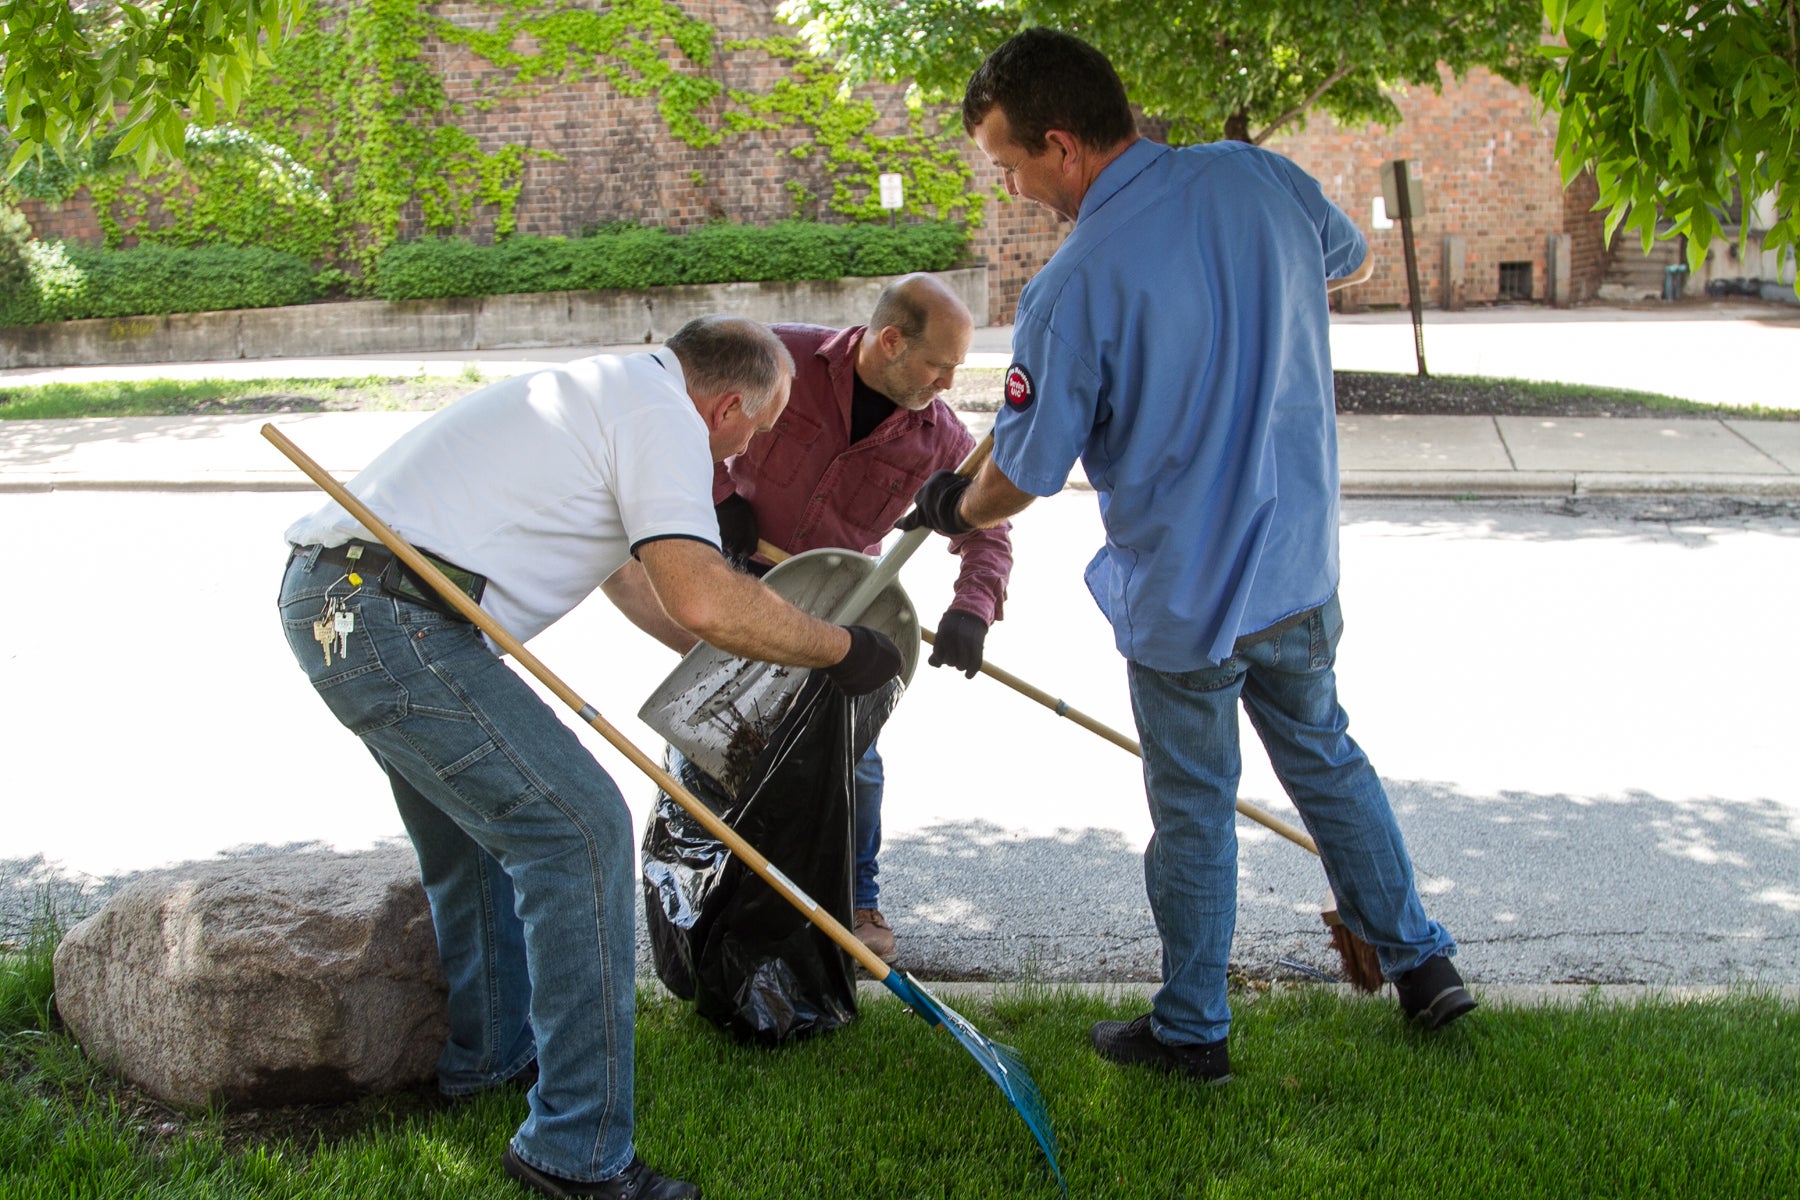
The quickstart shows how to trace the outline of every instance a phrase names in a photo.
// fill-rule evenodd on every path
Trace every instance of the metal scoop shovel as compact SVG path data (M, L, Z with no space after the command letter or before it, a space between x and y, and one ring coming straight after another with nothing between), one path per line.
M637 716L731 794L736 793L805 680L807 671L743 659L702 643L692 649L642 706ZM879 561L849 550L817 549L787 558L768 572L763 581L799 609L839 624L858 623L878 629L892 638L903 654L902 684L909 682L919 655L920 633L916 612L897 579L900 569L931 533L923 527L906 532ZM973 474L992 448L991 433L971 451L957 470L959 474Z

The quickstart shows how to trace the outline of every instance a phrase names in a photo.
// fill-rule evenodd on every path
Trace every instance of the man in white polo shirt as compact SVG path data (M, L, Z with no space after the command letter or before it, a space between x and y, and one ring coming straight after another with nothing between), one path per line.
M335 502L291 525L280 607L290 647L335 716L368 746L387 776L421 865L449 990L450 1036L438 1064L440 1089L457 1097L536 1072L527 1116L503 1155L505 1172L540 1194L667 1200L701 1193L646 1166L633 1150L634 881L632 820L616 785L572 733L470 625L432 595ZM792 606L722 558L711 494L713 463L735 454L782 414L794 372L790 354L764 326L736 317L690 321L656 353L592 358L488 386L435 414L374 459L348 486L356 496L446 571L513 635L528 641L599 587L651 633L670 620L737 656L821 669L847 694L870 692L899 674L900 651L878 631L823 622ZM618 568L636 559L653 595L610 582ZM319 621L343 632L334 642L319 639Z

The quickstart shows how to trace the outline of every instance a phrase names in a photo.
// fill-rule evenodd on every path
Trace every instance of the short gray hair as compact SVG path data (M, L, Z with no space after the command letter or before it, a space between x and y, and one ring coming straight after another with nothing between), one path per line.
M678 356L691 394L704 396L727 392L742 392L744 415L754 417L762 413L774 402L784 380L792 377L795 368L791 353L773 332L759 322L737 316L709 315L690 320L667 339L665 345Z

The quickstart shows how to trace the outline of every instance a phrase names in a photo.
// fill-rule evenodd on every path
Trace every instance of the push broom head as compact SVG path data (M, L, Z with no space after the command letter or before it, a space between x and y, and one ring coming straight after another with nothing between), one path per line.
M1344 923L1335 909L1323 912L1322 917L1330 932L1331 941L1340 958L1345 977L1356 989L1366 992L1378 992L1385 982L1375 948L1371 944L1354 934Z
M944 1026L977 1061L1018 1112L1039 1145L1053 1171L1062 1194L1066 1197L1067 1189L1058 1163L1056 1142L1042 1095L1014 1048L988 1039L966 1019L932 995L910 975L900 971L891 971L882 982L928 1024Z

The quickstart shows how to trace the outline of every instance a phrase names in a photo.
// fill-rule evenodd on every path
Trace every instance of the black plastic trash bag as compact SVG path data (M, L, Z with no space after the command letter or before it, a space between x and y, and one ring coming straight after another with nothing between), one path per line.
M788 901L742 864L666 793L659 793L642 841L642 872L646 920L657 975L674 995L694 1002L698 1012L742 1038L772 1044L827 1031L853 1020L857 1009L852 960ZM854 765L871 743L904 690L898 682L852 702L814 671L735 796L726 795L717 782L671 750L669 768L677 779L816 902L848 928L852 917Z

